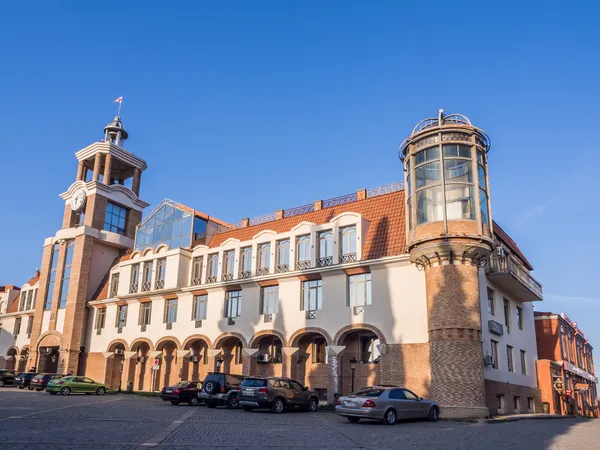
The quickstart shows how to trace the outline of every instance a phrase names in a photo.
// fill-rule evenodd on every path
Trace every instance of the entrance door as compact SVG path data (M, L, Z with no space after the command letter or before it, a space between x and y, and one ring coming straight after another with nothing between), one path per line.
M59 358L59 347L41 347L39 356L38 371L48 373L57 373L58 364Z

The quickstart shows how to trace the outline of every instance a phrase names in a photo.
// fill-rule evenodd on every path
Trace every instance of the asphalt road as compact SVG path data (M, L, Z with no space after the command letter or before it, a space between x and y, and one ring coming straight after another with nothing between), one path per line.
M389 426L369 422L353 424L329 412L289 412L279 415L259 411L245 412L241 410L209 409L205 407L173 406L157 398L126 395L89 396L85 395L51 396L47 393L0 387L0 447L13 450L22 449L145 449L152 448L189 449L194 447L211 448L296 448L300 449L335 448L357 449L364 448L493 449L600 449L600 419L527 420L500 424L481 424L462 422L439 421L435 423L423 422L404 422Z

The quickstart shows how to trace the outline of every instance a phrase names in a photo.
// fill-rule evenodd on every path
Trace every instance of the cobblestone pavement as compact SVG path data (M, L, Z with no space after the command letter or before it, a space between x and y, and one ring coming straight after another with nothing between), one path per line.
M525 449L530 450L600 448L600 419L529 420L499 424L481 424L462 422L439 421L435 423L423 422L405 422L387 426L369 422L353 424L329 412L289 412L279 415L257 411L249 413L240 410L210 409L205 407L173 406L157 398L125 395L88 396L84 395L51 396L46 393L8 388L0 388L0 432L2 448L35 450L48 449L156 449L225 448L295 448L300 449L337 448L355 449L366 448L489 449Z

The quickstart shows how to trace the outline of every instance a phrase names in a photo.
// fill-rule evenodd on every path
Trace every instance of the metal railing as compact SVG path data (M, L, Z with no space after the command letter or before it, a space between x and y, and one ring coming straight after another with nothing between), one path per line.
M155 285L155 290L164 289L165 280L156 280Z
M208 276L206 277L206 281L207 285L209 283L215 283L217 279L217 277L215 276Z
M268 275L269 273L269 267L258 267L256 273L257 271L257 275Z
M281 273L288 272L289 270L289 264L278 264L277 263L276 268L277 273Z
M123 328L124 327L120 326L118 327L117 328L117 333L120 334L123 332Z
M331 266L333 265L333 258L332 256L328 256L326 257L322 257L318 258L317 263L318 267L322 267Z
M138 283L134 283L130 285L130 288L129 293L137 293L138 291Z
M233 273L226 273L222 274L222 281L229 281L233 280Z
M192 286L196 285L200 285L202 282L202 278L200 277L195 277L191 279L191 284Z
M150 291L151 287L151 281L144 281L142 284L141 288L142 292Z
M308 320L315 319L316 317L316 310L307 310L306 313L306 319Z
M273 315L271 314L264 314L264 323L268 323L272 322L273 318Z
M227 320L228 318L227 323L227 325L231 326L235 325L236 319L233 317L228 317Z
M249 270L243 270L239 272L239 278L242 279L250 278L251 274L251 271Z
M516 258L511 255L506 256L494 256L490 257L489 272L492 273L510 273L533 292L541 298L542 298L542 286L536 279L531 276L529 272Z
M195 328L201 328L202 326L202 320L196 320L195 323Z
M357 192L345 195L329 199L323 201L323 208L327 208L345 204L346 203L357 201Z
M167 322L166 325L166 330L172 330L172 326L173 326L172 322Z
M302 261L297 261L296 266L297 269L308 269L311 267L311 263L309 260L306 260Z
M353 306L353 313L355 316L360 315L364 315L365 310L365 306Z
M356 253L349 253L347 254L341 254L340 257L340 263L356 262Z

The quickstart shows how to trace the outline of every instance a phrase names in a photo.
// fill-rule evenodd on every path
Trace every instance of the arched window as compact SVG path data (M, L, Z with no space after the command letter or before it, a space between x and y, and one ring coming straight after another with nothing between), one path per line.
M252 247L247 247L240 250L240 278L248 278L251 276L252 254Z
M290 244L289 239L283 240L277 241L276 247L277 267L276 265L277 273L281 273L289 271Z
M270 243L265 243L258 246L258 271L260 275L264 275L268 274L270 267L270 252L271 250Z
M329 266L333 264L333 236L331 231L326 231L319 234L319 253L318 266L320 267Z
M303 269L310 268L311 252L311 247L310 236L303 236L298 238L297 243L297 269Z
M341 263L348 262L356 261L356 226L351 226L340 229L340 234L341 248L340 261Z
M217 278L218 268L218 254L213 254L208 256L207 267L207 278L206 283L212 283L216 282Z
M223 253L223 272L222 277L223 281L228 281L233 279L234 270L235 252L234 250L230 250Z

